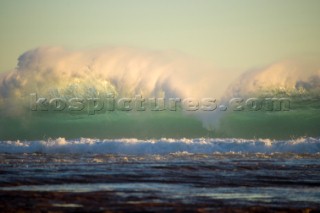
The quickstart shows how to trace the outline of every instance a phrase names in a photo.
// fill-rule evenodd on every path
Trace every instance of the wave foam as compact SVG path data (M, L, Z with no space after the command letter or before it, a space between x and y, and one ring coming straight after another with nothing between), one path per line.
M108 139L100 140L98 139L82 138L74 140L67 140L64 138L58 138L56 139L50 139L46 141L4 141L0 142L0 153L33 153L37 152L44 153L92 153L115 154L159 154L182 153L191 153L202 154L235 152L236 153L273 153L277 152L284 153L306 153L311 154L320 153L320 138L302 138L291 140L281 140L259 139L255 140L239 139L210 139L206 138L186 139L170 139L164 138L157 140L152 139L148 140L142 140L134 138L126 139Z

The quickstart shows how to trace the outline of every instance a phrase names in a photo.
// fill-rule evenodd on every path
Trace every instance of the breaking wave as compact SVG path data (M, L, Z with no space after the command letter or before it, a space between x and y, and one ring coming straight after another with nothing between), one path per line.
M77 51L59 47L42 47L25 52L19 57L17 67L11 71L0 74L0 140L34 140L63 137L68 139L73 138L136 138L141 139L169 137L174 138L198 138L202 137L217 138L257 138L286 139L304 137L320 137L319 125L320 119L320 65L319 60L293 60L281 61L260 69L247 72L240 76L233 84L229 85L230 77L226 72L213 68L202 62L184 54L172 51L155 51L124 47L110 47L93 50L83 50ZM108 99L112 93L115 99L122 98L133 98L138 94L146 99L151 98L194 98L198 100L205 98L217 99L215 111L201 111L184 113L180 111L150 112L111 112L105 111L88 116L87 112L75 114L52 110L32 112L30 105L36 101L31 94L37 94L38 98L70 100L75 97L86 100L95 98ZM289 98L291 102L291 111L264 111L246 110L242 112L233 112L228 104L228 100L238 97L246 99L253 97L261 99L280 98ZM225 100L228 110L224 111L219 107ZM88 109L91 102L87 101Z
M288 140L254 139L256 140L236 139L213 139L207 138L185 139L172 139L164 138L157 140L140 140L135 138L111 140L109 139L100 140L98 139L82 138L74 140L67 140L64 138L57 138L44 141L2 141L0 144L1 153L90 153L113 154L132 154L136 155L145 154L168 154L172 153L189 154L233 153L288 153L313 154L320 153L320 138L303 138Z

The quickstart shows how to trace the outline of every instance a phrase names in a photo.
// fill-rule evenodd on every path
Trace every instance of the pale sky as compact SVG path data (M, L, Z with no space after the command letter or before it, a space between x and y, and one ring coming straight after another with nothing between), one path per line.
M242 71L253 67L265 65L281 59L312 54L320 54L320 0L270 0L266 1L236 0L231 1L197 0L131 0L57 0L53 1L37 0L24 1L20 0L0 0L0 71L10 70L16 66L18 56L27 50L41 46L54 45L60 45L75 48L91 48L111 45L130 46L153 49L168 49L180 51L208 61L220 67Z

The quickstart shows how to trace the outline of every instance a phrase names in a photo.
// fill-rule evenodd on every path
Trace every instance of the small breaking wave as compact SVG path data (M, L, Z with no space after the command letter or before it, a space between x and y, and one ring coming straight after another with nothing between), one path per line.
M237 138L223 139L216 138L172 139L169 138L142 140L134 138L122 139L99 139L83 138L71 140L67 140L64 138L59 138L55 139L34 141L4 141L0 142L0 153L86 153L113 154L130 154L134 155L157 154L184 153L200 154L221 153L286 153L313 154L320 153L320 138L301 138L289 140L254 139L235 139Z

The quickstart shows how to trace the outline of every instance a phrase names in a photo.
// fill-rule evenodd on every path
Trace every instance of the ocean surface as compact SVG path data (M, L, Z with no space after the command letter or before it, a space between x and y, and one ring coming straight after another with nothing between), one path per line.
M0 212L142 212L289 212L320 212L320 139L311 137L288 140L254 139L250 140L230 138L226 139L199 138L189 139L171 139L167 138L144 140L131 138L127 139L102 140L98 139L83 138L68 140L62 138L34 141L0 141Z
M94 49L75 50L58 46L44 46L29 50L19 56L16 67L0 74L0 213L5 212L305 212L320 212L320 67L318 58L282 60L249 69L237 77L241 70L213 67L211 62L174 50L151 50L116 45Z

